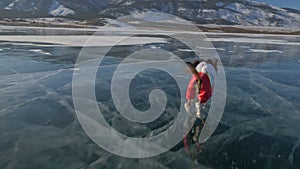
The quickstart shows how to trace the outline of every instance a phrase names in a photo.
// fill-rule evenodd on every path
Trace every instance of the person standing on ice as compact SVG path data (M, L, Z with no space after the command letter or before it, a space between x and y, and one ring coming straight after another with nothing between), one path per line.
M204 112L207 101L211 98L214 88L215 81L217 70L217 60L207 59L209 60L203 61L205 60L195 61L192 65L197 72L198 74L196 77L195 73L191 78L187 88L186 95L187 102L185 104L185 108L188 114L188 117L185 122L185 128L190 130L191 126L194 126L194 130L192 140L193 138L193 142L198 143L201 130L206 118ZM192 121L194 115L193 114L193 110L191 110L191 107L192 103L195 103L196 120ZM198 99L198 100L194 98L196 94Z

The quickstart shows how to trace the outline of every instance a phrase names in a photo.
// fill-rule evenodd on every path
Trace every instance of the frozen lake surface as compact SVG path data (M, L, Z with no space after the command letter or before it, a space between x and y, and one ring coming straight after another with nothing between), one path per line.
M74 36L81 33L71 31L69 36L57 35L52 31L55 36L42 36L44 31L22 30L13 31L7 28L0 36L0 162L0 168L7 169L40 168L47 169L60 168L64 169L95 168L166 168L177 169L193 167L193 163L183 150L181 143L171 150L161 155L145 159L132 159L124 158L108 153L92 142L82 129L77 119L72 102L72 76L75 62L88 36L90 30L81 30L85 36ZM197 158L201 165L197 168L219 168L226 169L230 168L265 169L295 169L300 168L300 68L300 36L292 36L225 34L210 33L207 40L211 40L222 61L225 70L227 83L227 97L225 109L221 122L214 134L205 144L206 150ZM143 111L149 109L148 96L150 91L158 87L165 91L168 100L165 114L161 115L160 120L145 124L134 124L121 117L113 105L110 90L110 82L115 69L125 56L137 50L148 48L160 48L174 53L185 61L192 60L192 51L172 42L168 39L160 36L135 37L128 43L113 47L100 65L96 80L96 90L97 100L104 116L111 126L120 132L129 136L144 137L153 131L158 132L175 117L179 109L180 93L174 79L167 74L158 70L146 70L137 75L130 89L130 95L135 107ZM122 35L114 37L99 37L100 44L88 46L90 52L97 51L112 44L110 40L114 38L122 39Z

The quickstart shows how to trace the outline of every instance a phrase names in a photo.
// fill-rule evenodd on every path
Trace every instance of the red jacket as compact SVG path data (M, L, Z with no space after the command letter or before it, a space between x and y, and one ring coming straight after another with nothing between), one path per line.
M201 89L198 95L198 100L199 98L200 103L206 103L208 101L212 94L212 88L210 82L209 76L208 75L201 72L199 72L199 75L202 81ZM186 99L194 99L195 97L196 88L195 90L195 84L197 80L197 78L194 74L190 80L186 93Z

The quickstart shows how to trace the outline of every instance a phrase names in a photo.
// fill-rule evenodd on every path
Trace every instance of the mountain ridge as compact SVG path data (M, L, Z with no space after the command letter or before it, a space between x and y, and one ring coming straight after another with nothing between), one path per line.
M0 2L0 11L2 18L21 17L63 17L75 19L100 18L110 18L115 19L133 13L140 13L148 11L157 12L169 13L199 24L210 24L233 25L256 26L294 27L300 27L300 10L285 8L281 8L266 4L266 3L249 0L194 0L190 1L180 0L164 0L160 1L148 0L76 0L72 1L56 0L4 0Z

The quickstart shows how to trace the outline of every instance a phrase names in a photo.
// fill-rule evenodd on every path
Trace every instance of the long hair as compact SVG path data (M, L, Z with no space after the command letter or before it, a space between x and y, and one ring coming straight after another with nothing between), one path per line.
M214 58L215 59L207 59L206 63L213 65L214 69L215 67L216 73L218 70L217 66L218 64L218 60Z
M198 59L200 60L196 60L192 63L194 67L195 68L196 68L198 64L206 60L202 59Z

